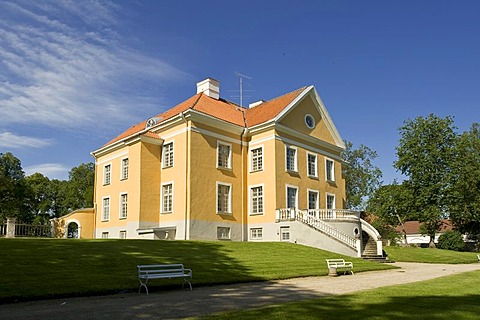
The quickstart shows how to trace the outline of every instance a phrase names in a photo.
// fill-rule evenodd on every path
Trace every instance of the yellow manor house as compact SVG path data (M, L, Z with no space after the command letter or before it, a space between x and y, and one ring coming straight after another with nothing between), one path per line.
M382 246L378 232L360 217L358 212L343 210L345 201L345 180L342 174L342 151L346 147L313 85L304 87L268 101L257 101L245 108L219 97L219 81L209 78L197 83L197 94L163 113L137 124L92 153L95 160L95 181L94 208L78 210L56 220L57 235L62 237L197 240L266 241L287 241L316 247L353 256L382 255ZM69 232L72 226L79 228L74 232Z

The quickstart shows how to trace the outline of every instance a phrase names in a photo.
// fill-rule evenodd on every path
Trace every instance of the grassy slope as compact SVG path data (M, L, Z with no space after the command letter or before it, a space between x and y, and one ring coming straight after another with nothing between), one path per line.
M444 320L459 319L478 319L480 314L480 271L476 271L410 284L393 286L370 290L348 295L334 296L317 299L262 308L246 311L232 312L204 317L200 319L226 319L233 320L240 319L244 320L253 319L383 319L405 320L416 319Z
M325 259L343 256L312 248L288 243L262 243L179 241L117 240L27 239L0 239L0 272L1 276L0 301L25 300L52 297L99 294L138 289L136 265L156 263L182 263L193 270L193 285L199 285L278 279L305 276L320 276L328 274ZM390 266L347 257L354 262L356 272L392 268ZM156 280L149 288L168 286L178 287L181 281Z
M460 252L430 248L406 247L386 247L385 250L387 252L389 259L394 261L411 262L438 263L457 264L478 262L477 253L469 252Z

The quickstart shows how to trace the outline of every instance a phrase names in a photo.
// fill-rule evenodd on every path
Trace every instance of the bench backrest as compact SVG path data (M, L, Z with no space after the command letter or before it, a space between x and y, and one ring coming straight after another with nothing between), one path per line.
M144 273L153 274L169 274L182 273L184 272L184 268L183 264L166 264L164 265L137 265L139 275L140 274Z
M345 260L343 259L326 259L328 265L334 265L341 264L345 264Z

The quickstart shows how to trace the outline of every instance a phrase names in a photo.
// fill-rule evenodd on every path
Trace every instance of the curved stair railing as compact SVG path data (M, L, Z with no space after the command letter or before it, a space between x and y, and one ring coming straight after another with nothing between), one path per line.
M276 213L277 215L277 221L298 221L303 223L313 228L318 231L323 233L329 236L347 246L357 251L356 239L353 237L346 234L341 231L318 218L304 211L292 209L278 209Z

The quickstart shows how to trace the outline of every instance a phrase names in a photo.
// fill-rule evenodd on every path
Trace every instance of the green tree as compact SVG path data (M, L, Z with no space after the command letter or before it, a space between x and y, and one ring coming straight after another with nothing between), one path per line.
M66 204L69 210L74 210L82 208L88 208L93 206L94 180L94 163L90 162L91 163L83 163L76 167L72 168L69 173L69 177L66 198Z
M381 184L382 171L373 164L373 160L377 157L377 153L364 145L360 145L357 149L354 148L352 143L348 141L345 141L346 148L342 155L343 159L345 163L343 167L343 174L345 178L346 188L346 206L348 209L363 210L365 209L367 200Z
M69 207L67 201L68 185L68 181L62 180L52 179L50 183L49 193L51 202L51 212L52 216L56 217L60 217L68 213Z
M8 151L6 154L0 153L0 219L3 220L9 216L16 217L25 222L30 222L33 218L30 211L27 200L29 195L24 179L24 173L21 166L21 161Z
M380 187L369 200L367 210L370 212L374 213L377 218L374 223L375 227L379 229L383 236L394 237L392 234L392 229L399 225L402 225L402 230L405 221L417 219L414 207L414 196L412 190L404 184L398 184L395 180L394 183L390 185L385 185ZM407 243L405 230L404 232L404 241Z
M414 205L420 221L424 223L427 234L430 238L430 246L434 246L435 234L440 225L440 221L447 213L447 191L449 186L450 170L454 152L453 152L457 137L453 123L453 118L449 117L443 118L431 114L427 117L419 117L414 120L406 120L400 130L401 137L397 149L397 160L394 166L409 178L404 183L414 194Z
M44 217L49 215L51 209L50 188L50 180L46 177L40 173L35 173L31 175L24 178L28 188L30 192L30 205L36 217Z
M480 123L474 123L469 131L463 133L458 139L455 149L455 155L452 167L451 174L452 178L449 190L449 214L456 228L462 232L468 234L469 238L478 241L480 238Z

